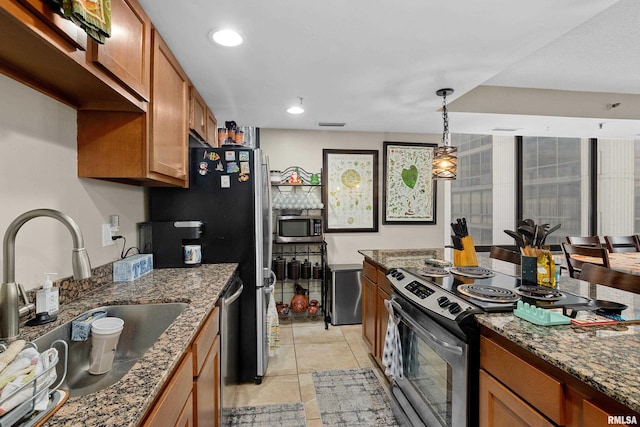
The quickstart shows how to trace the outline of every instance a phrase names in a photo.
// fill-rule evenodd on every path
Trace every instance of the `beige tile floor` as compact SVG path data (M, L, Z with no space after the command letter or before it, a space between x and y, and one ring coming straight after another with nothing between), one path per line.
M280 326L281 346L277 355L271 358L266 375L260 385L251 384L242 384L237 389L234 403L235 407L302 402L305 406L307 427L318 427L322 425L311 374L313 371L373 367L366 344L362 340L362 325L349 325L331 326L325 330L323 321L316 319L299 318L282 320Z

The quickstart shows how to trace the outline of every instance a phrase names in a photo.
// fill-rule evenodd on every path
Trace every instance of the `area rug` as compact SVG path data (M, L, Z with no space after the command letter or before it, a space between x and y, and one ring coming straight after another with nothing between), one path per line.
M389 396L376 376L372 368L354 369L312 372L312 376L323 426L368 426L395 426L399 425L391 410Z
M228 426L238 427L242 426L251 427L261 426L288 427L301 427L306 426L306 417L303 403L291 403L287 404L277 404L260 406L242 407L234 408L230 409Z

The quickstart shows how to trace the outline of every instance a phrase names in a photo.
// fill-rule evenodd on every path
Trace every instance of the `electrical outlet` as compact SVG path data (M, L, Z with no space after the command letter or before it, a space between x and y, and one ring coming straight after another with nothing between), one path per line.
M102 246L105 247L111 245L115 243L112 239L112 233L111 224L102 224Z

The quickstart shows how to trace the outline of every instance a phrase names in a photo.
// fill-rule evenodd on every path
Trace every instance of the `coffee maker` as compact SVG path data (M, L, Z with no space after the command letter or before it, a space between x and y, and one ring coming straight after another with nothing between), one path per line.
M204 223L197 220L188 220L184 221L157 221L138 223L140 253L153 253L154 268L196 267L201 263L201 252L200 239L204 230Z

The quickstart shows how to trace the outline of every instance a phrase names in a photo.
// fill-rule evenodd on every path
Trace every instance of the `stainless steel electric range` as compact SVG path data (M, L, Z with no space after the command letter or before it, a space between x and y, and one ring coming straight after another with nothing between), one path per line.
M529 303L550 308L589 303L589 299L568 293L524 284L517 278L479 267L453 267L447 270L439 268L425 267L418 268L388 270L387 277L392 285L391 305L398 324L403 360L402 374L391 378L391 391L396 415L403 425L436 427L441 426L453 427L474 426L478 423L479 328L474 315L485 312L511 312L520 298Z

